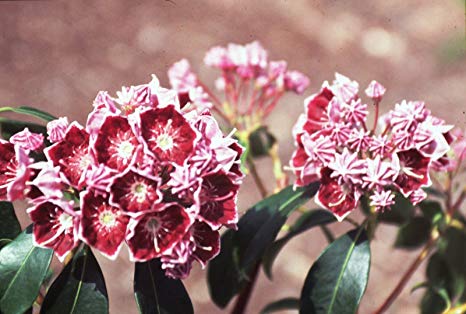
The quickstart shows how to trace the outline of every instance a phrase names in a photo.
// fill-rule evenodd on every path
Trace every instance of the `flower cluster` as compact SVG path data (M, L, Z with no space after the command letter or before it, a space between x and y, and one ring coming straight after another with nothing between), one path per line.
M243 177L240 168L242 149L231 136L224 136L217 123L208 111L186 113L180 105L176 92L160 87L155 75L150 83L137 86L125 87L113 98L106 92L98 92L85 127L61 117L47 124L48 140L53 144L43 150L47 161L33 163L28 153L43 149L43 135L30 133L27 129L0 143L0 198L11 201L26 197L34 205L27 210L33 222L34 241L37 245L54 249L61 260L82 241L98 250L108 257L114 259L125 242L128 246L132 261L145 261L159 257L168 276L182 278L188 276L193 261L197 260L203 265L219 252L219 229L223 226L234 228L238 219L236 201L238 189Z
M187 106L194 110L202 110L206 108L211 108L231 124L240 130L253 128L271 113L284 93L288 91L302 94L309 84L309 79L303 74L297 71L289 71L285 61L269 61L267 52L257 41L244 45L230 44L226 47L213 47L207 53L203 62L208 66L221 70L221 76L217 78L215 86L217 90L224 93L224 102L217 98L192 70L188 61L184 59L175 63L170 69L168 74L172 88L179 93L180 102L182 107Z
M321 185L315 197L316 202L334 213L337 218L341 220L357 206L361 196L366 193L372 206L378 211L384 210L394 204L395 193L399 192L416 204L424 199L427 194L421 189L430 185L429 171L439 169L435 165L445 158L453 138L450 131L453 128L431 114L420 101L403 101L385 115L378 117L379 104L385 92L385 87L373 80L365 91L366 95L372 99L375 110L375 120L372 128L367 127L368 107L358 95L359 83L337 73L332 85L325 81L319 93L312 95L305 100L305 113L301 115L293 131L296 147L290 163L297 177L296 186L306 185L313 181L320 180Z

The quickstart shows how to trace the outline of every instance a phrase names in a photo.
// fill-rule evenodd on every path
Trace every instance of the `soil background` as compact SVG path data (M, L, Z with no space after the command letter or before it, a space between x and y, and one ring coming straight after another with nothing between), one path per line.
M257 39L269 50L270 58L287 60L290 68L302 71L311 78L311 86L303 96L286 96L268 120L268 125L278 138L282 160L286 164L293 150L291 128L302 111L304 97L318 91L323 80L333 80L334 72L339 72L359 81L362 89L374 78L388 89L382 104L382 113L403 99L425 101L434 114L462 128L466 128L465 2L457 0L332 1L286 0L255 1L249 0L206 0L86 1L0 1L0 106L29 105L48 111L57 116L67 116L84 124L93 99L99 90L106 90L113 94L123 86L135 85L148 82L152 73L156 74L164 85L168 85L166 71L172 63L186 57L205 83L212 85L217 72L204 66L202 62L205 52L213 45L225 45L230 42L244 44ZM310 266L326 245L325 239L317 228L296 238L283 250L275 264L273 283L261 275L248 308L248 313L258 313L265 304L283 297L299 296L302 284ZM393 250L396 227L381 226L372 245L372 264L368 289L362 301L359 313L370 313L382 303L418 252ZM106 277L111 313L137 313L132 290L133 266L129 261L127 253L124 249L115 263L97 254ZM204 271L197 266L185 282L197 313L227 313L213 305L209 298ZM387 313L416 313L422 290L410 293L410 287L422 281L425 272L420 269ZM248 177L242 188L239 199L241 213L259 199L259 194ZM274 182L269 173L270 163L267 159L258 161L266 182ZM342 223L330 227L338 235L349 229L350 225ZM23 211L24 203L17 209L24 225L28 223ZM361 219L358 213L353 213L353 219ZM57 271L61 266L54 262Z

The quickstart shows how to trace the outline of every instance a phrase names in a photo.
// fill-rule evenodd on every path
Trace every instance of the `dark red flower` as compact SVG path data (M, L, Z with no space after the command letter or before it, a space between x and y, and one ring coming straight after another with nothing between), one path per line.
M158 188L159 183L157 178L151 177L138 172L134 169L128 171L123 175L115 178L110 187L110 204L111 204L120 208L126 212L136 214L142 212L151 210L156 203L160 202L162 195Z
M202 266L206 265L208 261L215 257L220 251L220 236L218 231L214 231L208 224L198 221L193 224L192 229L192 236L196 246L193 256L200 262Z
M225 173L221 172L209 174L203 177L200 193L200 206L199 219L200 219L208 224L215 230L219 229L222 225L229 225L236 224L238 218L236 204L236 199L238 188Z
M26 181L31 177L31 171L28 167L31 161L26 152L26 151L17 145L16 146L8 142L0 140L0 200L5 200L12 201L23 198L29 190L26 187Z
M424 186L430 186L429 170L430 158L425 157L415 149L409 150L396 153L399 159L400 167L399 174L395 182L400 189L404 196L408 196L412 192Z
M150 109L142 113L140 117L141 123L141 134L151 152L162 162L173 162L181 165L184 161L193 151L197 138L197 134L182 114L176 110L174 106L171 105L164 108Z
M72 123L68 129L64 138L61 142L56 143L45 150L48 159L52 161L54 166L60 166L60 169L68 180L71 186L81 189L85 180L85 175L90 166L93 161L89 151L89 135L83 128L76 123Z
M111 168L122 171L128 167L134 159L139 143L136 137L131 129L130 125L125 117L117 116L108 116L105 120L100 129L95 142L94 147L96 154L97 161Z
M330 101L334 96L331 90L324 86L320 92L320 93L311 96L306 99L305 102L307 116L307 120L304 125L304 129L310 134L320 131L328 120L327 109Z
M342 221L352 210L356 208L358 202L359 196L352 186L345 184L339 184L337 178L331 178L332 170L326 167L321 170L321 184L319 190L316 195L315 199L317 203L327 209L333 212L333 213L339 221Z
M78 244L77 229L79 221L79 216L71 207L68 203L47 201L37 205L28 211L30 217L33 223L33 241L39 246L53 249L58 258L62 261L69 252Z
M119 208L112 206L108 203L108 199L100 195L94 195L92 191L87 191L82 195L81 202L81 207L82 215L79 233L83 241L101 251L103 254L112 259L116 258L125 239L129 217L122 212Z
M155 211L148 212L131 219L129 225L129 231L127 237L127 241L130 251L132 260L139 261L146 261L161 256L174 246L178 241L182 239L184 235L191 225L191 219L182 206L175 203L171 203L166 205L162 205Z

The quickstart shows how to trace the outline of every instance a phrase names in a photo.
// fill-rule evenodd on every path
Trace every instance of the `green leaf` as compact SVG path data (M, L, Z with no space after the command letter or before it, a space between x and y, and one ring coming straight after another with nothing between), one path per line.
M271 303L267 305L262 309L260 313L262 314L266 314L273 313L285 310L288 310L299 309L299 299L291 297L287 297L289 298L284 298Z
M50 114L41 110L34 108L25 106L22 106L18 107L0 107L0 112L12 112L26 115L35 117L43 120L47 122L57 119L57 118Z
M276 138L269 132L267 126L261 126L252 132L249 136L249 140L250 150L251 156L255 158L260 157L267 156L269 153L269 151L276 142Z
M451 227L446 230L444 238L446 239L446 245L444 253L445 258L447 263L455 276L460 276L464 279L466 279L466 231Z
M3 201L0 201L0 239L3 240L9 239L12 240L21 233L21 227L15 213L12 203ZM3 246L0 242L0 248Z
M209 263L208 274L209 289L213 301L220 307L225 307L234 296L248 280L250 274L268 246L274 241L278 233L285 222L289 214L310 199L317 192L319 184L313 183L306 187L294 189L290 186L275 194L261 201L247 211L239 221L237 231L227 231L222 237L222 249L219 255Z
M300 299L300 313L307 314L317 313L336 314L355 313L366 288L368 280L370 264L370 251L369 242L365 231L362 227L351 231L343 235L325 249L311 268L305 280Z
M430 236L431 228L431 223L427 218L419 216L420 217L414 217L411 221L404 225L399 228L397 236L395 243L395 248L411 249L415 249L419 247L423 244L427 242Z
M422 212L423 216L427 218L432 224L434 224L438 222L443 218L444 214L442 210L441 204L437 201L425 200L418 205Z
M77 252L70 263L69 262L53 283L49 289L42 305L40 313L45 314L54 313L59 314L63 313L78 314L84 314L91 313L95 314L108 313L108 297L104 278L100 267L90 248L86 246Z
M320 184L316 182L305 187L294 189L290 186L258 203L248 211L240 220L238 224L238 230L235 237L240 244L240 246L245 248L244 253L240 257L240 268L244 269L252 265L261 258L266 249L275 239L287 219L288 215L306 202L317 193Z
M30 308L38 295L40 288L45 277L53 254L53 250L34 247L32 239L32 226L30 226L0 251L0 312L5 314L14 313L22 313Z
M445 299L445 296L441 294L437 291L434 289L427 289L421 301L421 314L436 314L443 313L444 311L447 307L448 303Z
M226 307L235 294L239 291L242 284L244 284L245 280L238 267L238 253L239 247L234 241L235 232L230 229L223 234L221 238L221 252L208 264L207 275L209 294L216 305L222 308Z
M289 232L286 235L272 243L267 249L263 257L263 267L264 271L269 278L272 279L272 270L273 264L282 248L294 237L316 226L329 224L337 221L333 214L327 210L319 209L314 210L302 214L290 228Z
M134 287L134 291L137 305L140 313L145 314L187 314L194 313L192 304L188 294L181 280L172 279L165 276L165 272L161 267L161 263L157 258L147 262L135 264Z
M27 127L31 132L43 134L46 139L47 135L46 127L35 123L25 122L21 121L13 120L6 118L0 117L0 125L1 135L3 139L8 140L13 135L23 130Z

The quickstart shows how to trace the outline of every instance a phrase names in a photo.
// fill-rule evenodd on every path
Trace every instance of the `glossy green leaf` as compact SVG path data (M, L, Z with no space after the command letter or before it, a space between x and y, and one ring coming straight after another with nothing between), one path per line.
M23 130L27 127L30 131L36 133L40 133L47 137L46 127L35 123L26 122L8 119L6 118L0 117L0 127L1 137L7 141L13 135Z
M59 314L63 313L76 314L88 314L86 313L100 314L109 313L107 292L103 275L100 267L90 248L86 246L83 249L79 250L73 258L71 262L67 264L48 290L42 305L40 314L49 314L54 313Z
M52 250L35 247L32 240L32 226L31 225L0 251L0 312L4 314L15 313L22 313L30 308L37 296L43 281L46 276L53 252Z
M250 153L252 157L256 158L266 156L270 153L269 152L272 147L276 142L276 138L269 132L267 126L262 126L252 132L249 136Z
M140 313L145 314L187 314L194 313L192 304L188 294L181 280L172 279L165 276L165 272L161 267L161 263L157 258L147 262L135 264L134 287L134 291L137 305Z
M448 304L447 300L444 298L446 297L434 289L427 289L421 301L421 305L420 306L421 310L421 314L436 314L443 313L446 308L447 308Z
M237 231L227 231L222 237L222 249L219 255L209 263L208 274L209 291L214 302L220 307L225 307L234 296L248 280L250 273L262 256L268 246L273 242L288 216L292 212L311 198L318 190L318 183L313 183L308 186L294 190L291 186L261 201L247 211L239 221Z
M428 220L434 224L438 222L443 218L444 214L442 210L441 204L437 201L425 200L418 205L422 212L423 216L427 218Z
M247 275L241 274L238 265L238 255L239 247L234 241L235 232L232 230L228 230L221 236L221 252L208 264L207 275L209 294L216 305L222 308L226 307L235 294L240 290L241 285L245 282ZM246 274L250 272L245 271Z
M12 203L3 201L0 201L0 241L4 241L2 242L7 243L6 239L12 240L21 233L21 227L15 213ZM0 248L2 247L2 243L0 242Z
M262 309L260 313L262 314L266 314L278 312L285 310L290 310L299 309L299 299L290 297L288 298L284 298L271 303L267 305Z
M300 299L300 314L324 313L328 314L332 313L337 314L355 313L366 288L369 276L370 262L370 251L369 242L365 231L362 227L351 231L343 235L327 247L312 266L305 280Z
M446 244L444 255L447 263L455 276L460 276L466 280L466 231L451 227L447 229L445 234Z
M419 247L423 244L427 242L430 236L431 230L431 224L429 220L424 217L420 216L414 218L406 224L400 227L398 231L397 237L395 243L395 248L411 249L415 249Z
M294 237L316 226L324 225L335 222L336 219L332 213L327 210L319 209L314 210L302 214L290 228L289 232L286 235L272 243L267 249L263 257L263 267L264 271L269 278L272 278L272 270L273 264L282 248Z
M43 120L47 122L57 119L57 118L50 114L41 110L34 108L25 106L22 106L18 107L0 107L0 112L12 112L26 115L38 118Z
M248 211L240 220L238 224L238 230L236 234L236 238L240 244L240 246L245 248L244 253L240 257L240 268L244 269L252 265L261 258L266 249L275 239L287 219L288 215L306 202L317 193L320 184L316 182L302 188L298 188L295 190L290 186L258 203Z

